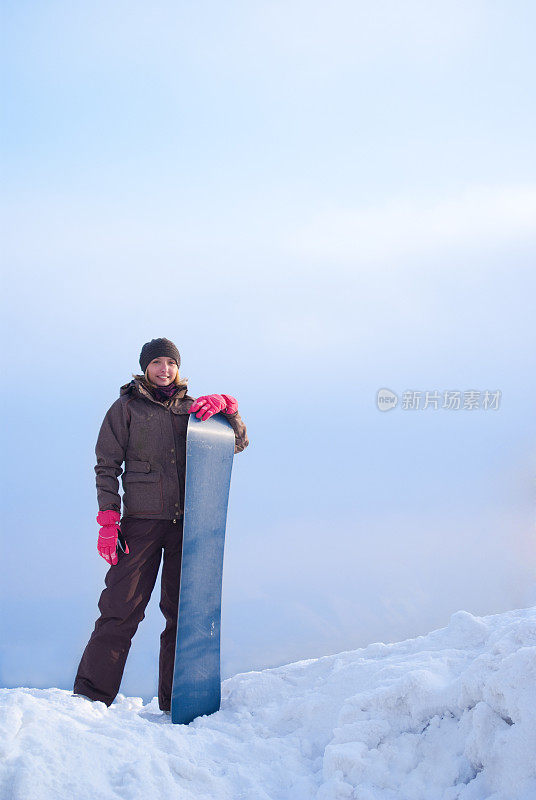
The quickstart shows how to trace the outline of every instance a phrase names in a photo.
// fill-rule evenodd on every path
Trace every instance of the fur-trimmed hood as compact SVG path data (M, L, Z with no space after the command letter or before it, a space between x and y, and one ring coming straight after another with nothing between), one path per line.
M127 395L138 396L150 401L163 405L167 407L174 405L178 401L189 399L193 402L195 399L187 394L187 384L179 385L178 391L167 401L162 401L157 399L152 391L150 386L143 375L136 375L131 381L125 384L120 387L120 397Z

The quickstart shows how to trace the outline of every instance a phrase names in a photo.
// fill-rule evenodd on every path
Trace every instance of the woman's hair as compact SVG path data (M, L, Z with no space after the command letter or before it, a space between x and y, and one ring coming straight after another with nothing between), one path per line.
M147 368L144 374L132 374L132 377L140 380L146 383L149 388L154 388L155 384L151 383L148 377ZM188 378L181 378L178 370L173 383L181 387L187 386Z

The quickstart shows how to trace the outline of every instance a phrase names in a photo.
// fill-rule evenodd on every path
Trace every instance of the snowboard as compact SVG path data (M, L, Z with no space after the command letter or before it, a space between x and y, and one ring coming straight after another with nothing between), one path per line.
M188 724L197 716L211 714L219 710L221 699L220 666L220 637L222 580L224 545L228 500L235 442L234 431L225 417L219 413L203 421L191 414L188 422L182 554L177 632L171 705L171 723Z

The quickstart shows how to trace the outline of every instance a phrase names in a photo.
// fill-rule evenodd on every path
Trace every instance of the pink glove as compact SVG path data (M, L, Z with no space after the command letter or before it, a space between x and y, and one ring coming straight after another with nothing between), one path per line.
M119 525L120 521L120 513L112 509L99 512L95 520L103 527L100 528L97 547L99 554L110 564L115 566L118 562L118 557L116 552L118 535L120 531ZM128 546L125 541L125 553L129 552Z
M238 410L238 402L234 397L224 394L220 396L222 396L226 402L226 406L225 413L230 414L235 414Z
M189 414L199 411L196 416L204 421L208 419L214 414L222 411L229 414L235 413L238 408L238 404L235 398L228 395L224 395L212 394L214 395L202 396L196 399L190 408Z

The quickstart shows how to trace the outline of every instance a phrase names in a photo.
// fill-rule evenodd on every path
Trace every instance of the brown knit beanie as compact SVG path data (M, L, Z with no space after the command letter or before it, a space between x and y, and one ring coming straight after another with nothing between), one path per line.
M180 367L181 360L179 352L173 342L166 338L157 338L145 343L142 348L139 361L143 374L148 365L154 358L161 357L168 357L173 358L176 362L178 367Z

